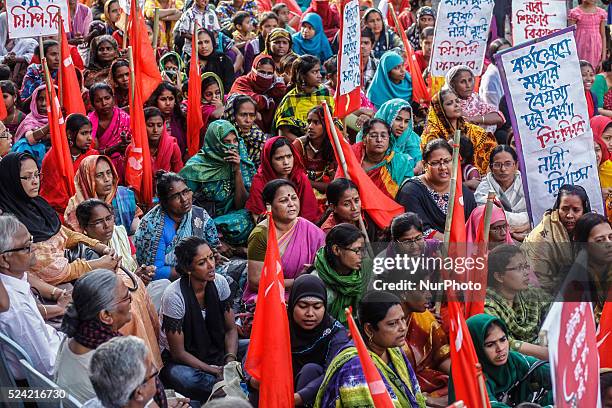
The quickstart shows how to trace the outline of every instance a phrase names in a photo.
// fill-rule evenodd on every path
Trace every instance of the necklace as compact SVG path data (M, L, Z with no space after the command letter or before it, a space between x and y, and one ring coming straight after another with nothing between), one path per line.
M321 150L322 149L317 150L312 144L309 138L308 143L308 145L310 148L314 153L316 156Z

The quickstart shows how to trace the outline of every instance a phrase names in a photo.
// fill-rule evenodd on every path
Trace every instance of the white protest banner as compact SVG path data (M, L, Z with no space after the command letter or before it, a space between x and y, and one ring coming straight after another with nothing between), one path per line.
M130 10L131 0L118 0L119 5L124 12L128 15L130 14ZM138 7L141 11L141 14L144 8L145 0L138 0Z
M543 37L553 33L567 26L567 9L565 0L512 0L512 29L513 43L517 45L528 40Z
M58 32L58 25L60 14L64 20L64 28L66 32L70 32L69 21L69 17L68 0L6 0L6 5L8 25L9 38L17 38L32 37L36 38L40 36L56 35Z
M444 76L449 69L457 65L467 65L472 71L475 76L480 76L487 46L487 42L494 4L494 0L442 0L439 6L434 35L434 40L430 64L431 76Z
M496 54L496 65L500 70L516 143L530 217L533 224L539 223L545 211L553 205L558 189L565 184L578 184L585 188L594 211L604 213L603 201L598 176L598 170L589 118L572 26L549 36L527 42Z
M343 3L342 13L340 41L339 46L340 50L338 58L338 88L336 93L335 116L341 118L360 108L361 102L360 96L361 76L361 69L360 44L361 38L359 4L358 0L350 0Z

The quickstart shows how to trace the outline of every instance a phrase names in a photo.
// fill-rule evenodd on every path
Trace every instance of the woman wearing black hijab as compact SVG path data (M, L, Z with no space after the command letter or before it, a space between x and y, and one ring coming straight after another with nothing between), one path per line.
M27 228L33 239L32 250L37 251L37 263L32 269L33 273L49 284L54 285L74 280L85 273L94 269L101 268L114 270L118 263L118 257L104 254L112 252L107 246L97 241L63 227L56 212L45 199L39 196L40 182L42 175L35 159L29 153L10 153L0 161L0 213L9 213L15 215ZM81 242L92 248L102 256L101 259L88 261L78 259L70 263L68 259L64 257L64 250L76 246Z
M291 342L295 397L295 406L313 406L317 393L323 381L326 369L339 351L352 344L348 338L346 330L343 325L327 313L327 295L325 286L321 279L313 275L305 274L295 279L288 302L288 313ZM250 393L250 402L257 406L258 392Z

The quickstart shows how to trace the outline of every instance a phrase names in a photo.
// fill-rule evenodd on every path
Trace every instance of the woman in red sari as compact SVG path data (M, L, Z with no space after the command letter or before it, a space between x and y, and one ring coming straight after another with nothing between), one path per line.
M92 125L92 135L94 135L96 148L99 150L100 154L110 157L119 176L119 184L123 184L123 178L125 171L124 157L126 149L130 143L131 139L130 119L130 115L115 105L113 92L111 87L104 83L97 83L90 88L90 101L95 110L88 115Z
M245 206L256 218L267 211L262 198L263 189L267 182L276 179L286 179L292 181L296 186L296 191L300 199L300 216L312 222L317 222L321 216L310 182L305 172L304 167L292 144L286 138L277 136L267 140L263 148L260 167L253 179L248 199Z
M281 77L275 75L275 68L274 61L270 55L266 54L261 54L255 58L251 71L248 74L238 77L234 83L228 95L230 98L236 94L241 94L249 96L256 102L257 111L261 116L261 120L255 121L264 132L269 132L271 127L275 112L276 107L286 93L286 86Z
M42 174L40 192L40 196L44 198L54 208L63 223L64 212L70 197L66 187L66 183L63 179L64 175L60 174L60 167L56 161L55 155L53 151L54 147L51 147L50 151L44 157L41 170ZM68 116L66 123L66 132L69 143L70 151L72 158L74 171L76 172L81 162L85 157L98 154L98 151L92 148L92 128L91 123L87 117L81 114L75 113Z
M183 168L183 164L181 156L181 151L175 138L168 133L162 112L157 107L148 107L144 109L144 114L151 157L152 165L152 172L154 173L160 170L177 173ZM125 153L128 157L132 145L130 145Z

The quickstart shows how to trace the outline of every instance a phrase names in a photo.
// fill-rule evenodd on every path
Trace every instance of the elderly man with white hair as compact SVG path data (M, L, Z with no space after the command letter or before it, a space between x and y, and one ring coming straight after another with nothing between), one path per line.
M0 314L0 330L18 343L26 352L32 361L34 368L45 375L50 376L54 367L59 346L64 335L45 323L39 311L28 280L28 272L36 261L35 254L32 250L32 237L25 226L14 215L0 215L0 280L7 290L10 303L9 310ZM17 379L24 379L24 374L12 353L8 352L7 356L12 372Z
M147 348L143 340L134 336L121 336L116 337L101 345L96 349L91 359L89 370L89 377L97 397L86 402L83 407L92 408L104 407L109 408L142 408L151 403L156 392L155 378L159 371L151 361Z

